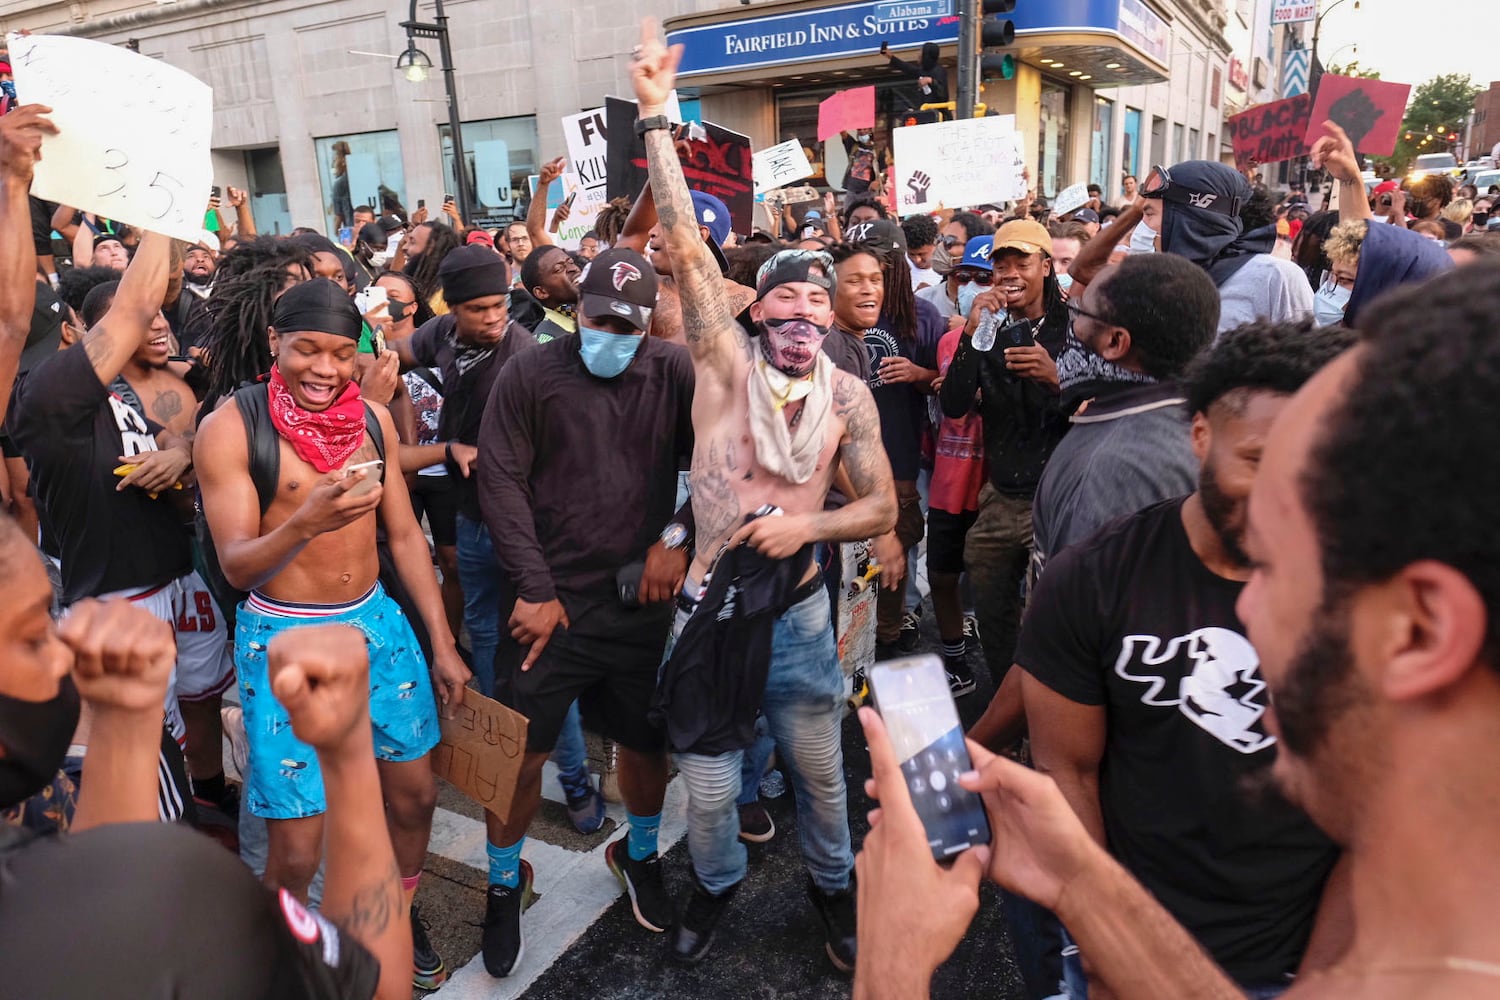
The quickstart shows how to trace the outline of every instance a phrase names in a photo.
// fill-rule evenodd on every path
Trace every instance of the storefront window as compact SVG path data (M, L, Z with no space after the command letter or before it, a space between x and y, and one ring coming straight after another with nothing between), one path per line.
M1124 173L1139 177L1141 172L1140 154L1142 113L1139 109L1127 108L1125 116L1122 158L1122 168ZM1106 191L1111 189L1106 185Z
M398 131L385 131L319 138L315 139L315 150L324 199L325 229L332 238L341 240L340 229L352 228L353 208L368 205L378 213L404 209L404 176Z
M473 202L467 213L469 225L492 229L522 216L527 198L527 176L539 171L537 128L534 115L507 119L494 119L463 123L466 173ZM446 190L425 195L430 211L435 213L445 194L457 195L451 131L445 123L440 128Z
M1104 98L1096 98L1091 149L1090 183L1099 184L1107 193L1110 189L1108 174L1112 150L1113 126L1113 102Z
M1060 176L1067 154L1071 108L1071 87L1043 80L1040 99L1039 160L1036 175L1039 194L1048 198L1054 197L1061 188L1066 186L1066 179Z
M1179 163L1189 158L1184 153L1184 142L1185 128L1183 124L1177 123L1172 126L1173 143L1171 163Z

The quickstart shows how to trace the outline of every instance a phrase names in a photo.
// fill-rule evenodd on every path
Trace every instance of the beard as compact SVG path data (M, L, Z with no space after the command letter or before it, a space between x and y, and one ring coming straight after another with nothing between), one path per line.
M1325 593L1325 598L1310 619L1311 624L1288 665L1285 678L1280 686L1271 688L1271 696L1282 743L1287 751L1305 759L1310 758L1327 743L1332 726L1339 718L1366 700L1366 694L1357 686L1353 655L1350 648L1350 614L1347 600L1333 600Z
M1245 567L1250 563L1244 549L1244 503L1227 496L1218 482L1214 463L1210 459L1201 467L1198 493L1205 514L1227 557L1238 567Z
M184 271L184 280L188 283L200 287L204 287L209 285L213 282L214 276L214 272L209 272L205 274L200 274Z

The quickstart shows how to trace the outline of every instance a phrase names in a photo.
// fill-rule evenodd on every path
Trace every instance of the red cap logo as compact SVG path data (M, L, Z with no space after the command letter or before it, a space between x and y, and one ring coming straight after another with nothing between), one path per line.
M611 268L612 282L615 291L621 291L628 282L638 280L642 277L639 269L627 261L620 260L614 263Z

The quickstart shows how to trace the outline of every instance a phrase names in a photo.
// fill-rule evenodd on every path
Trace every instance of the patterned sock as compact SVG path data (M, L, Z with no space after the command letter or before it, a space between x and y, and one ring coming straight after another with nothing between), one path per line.
M514 888L519 885L520 875L520 859L525 837L523 836L515 844L503 847L487 842L486 849L489 861L489 884Z
M567 799L571 801L587 796L592 789L591 776L586 762L578 766L574 771L566 772L559 770L558 779Z
M643 817L627 812L629 827L628 840L627 844L630 858L635 861L642 861L657 851L661 813Z
M966 641L961 637L957 640L951 642L945 639L942 643L942 649L944 657L955 659L964 657L966 650Z

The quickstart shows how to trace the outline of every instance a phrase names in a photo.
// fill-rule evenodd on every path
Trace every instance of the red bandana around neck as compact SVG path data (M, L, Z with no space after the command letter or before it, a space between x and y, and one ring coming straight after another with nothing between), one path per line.
M363 442L365 431L364 407L357 383L351 380L327 409L315 412L303 408L297 403L277 366L273 365L268 384L269 407L272 421L279 434L291 443L297 455L321 473L328 473L342 467Z

